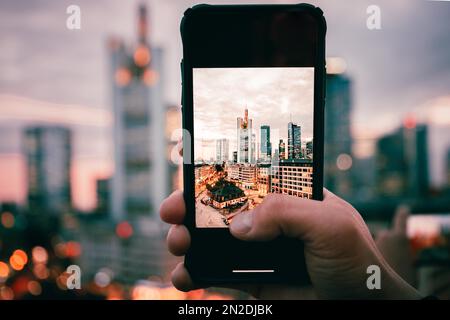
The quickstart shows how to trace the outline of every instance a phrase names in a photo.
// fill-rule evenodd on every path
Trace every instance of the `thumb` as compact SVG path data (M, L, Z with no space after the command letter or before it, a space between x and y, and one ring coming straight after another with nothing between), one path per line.
M290 237L302 239L306 241L311 238L311 234L326 222L322 209L325 201L334 195L324 189L324 201L311 200L287 195L277 194L271 194L267 195L264 201L253 210L241 213L234 217L230 225L230 232L238 239L254 241L264 241L271 240L282 234Z
M396 210L393 223L394 227L394 230L398 233L404 235L406 235L407 223L408 218L410 214L410 209L408 206L404 205L400 205Z

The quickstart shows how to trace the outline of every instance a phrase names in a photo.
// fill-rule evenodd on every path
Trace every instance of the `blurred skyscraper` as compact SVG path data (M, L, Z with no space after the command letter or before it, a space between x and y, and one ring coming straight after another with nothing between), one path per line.
M25 129L23 146L27 161L28 199L28 208L31 213L43 213L55 215L59 215L67 212L71 207L71 195L70 174L72 147L71 133L68 128L57 126L37 126Z
M178 159L181 159L177 146L180 137L175 133L178 132L181 134L181 110L180 106L171 105L167 108L166 117L166 127L165 129L167 142L166 151L168 163L169 175L168 194L173 191L178 189L182 189L182 163L177 163L173 157L178 157Z
M302 157L301 152L301 127L289 121L288 126L288 159L299 159Z
M111 60L114 118L114 149L115 170L112 182L112 215L117 220L127 217L154 214L168 191L168 163L166 147L167 143L164 131L166 113L162 92L163 88L161 79L162 71L162 50L151 46L147 34L148 24L147 9L142 4L139 8L138 31L138 42L133 48L126 48L121 40L111 39L109 45Z
M447 180L447 186L449 186L450 188L450 148L447 152L446 164Z
M428 150L427 149L427 127L424 125L416 125L408 120L404 126L392 133L384 136L378 140L376 151L376 168L377 190L378 194L387 197L411 197L426 196L429 190Z
M109 178L107 179L99 179L96 181L97 197L97 203L96 212L99 214L110 214L110 210L111 198L110 200L111 192L111 179Z
M325 117L324 166L324 185L331 191L343 196L348 196L351 191L351 180L350 169L348 165L340 165L339 159L351 159L352 155L352 139L350 129L350 116L352 108L351 93L351 80L340 69L333 65L334 59L327 62L327 70L334 72L327 74ZM338 62L343 63L339 58Z
M111 191L109 195L102 192L104 186L100 186L99 191L100 204L110 198L112 219L84 220L77 236L83 248L83 252L78 262L82 268L85 279L92 279L106 267L118 283L130 285L153 276L165 281L169 271L174 267L175 259L169 255L165 243L166 228L155 216L162 200L177 183L179 179L179 167L172 160L172 149L177 143L173 131L181 126L180 107L167 105L163 102L162 69L162 50L151 45L147 36L148 22L146 6L141 5L139 9L138 28L138 43L132 47L128 47L119 39L110 39L109 46L114 115L114 154L115 168L111 183Z

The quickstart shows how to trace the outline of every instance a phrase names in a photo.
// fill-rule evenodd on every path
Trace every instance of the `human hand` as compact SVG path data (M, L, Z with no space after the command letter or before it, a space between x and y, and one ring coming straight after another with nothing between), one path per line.
M406 299L421 298L416 290L399 277L387 263L378 250L361 216L351 205L324 189L324 201L318 201L277 194L269 194L262 203L252 210L236 216L230 225L230 233L237 238L250 241L270 241L281 234L304 242L304 252L293 252L290 254L304 254L309 274L317 297L328 299L363 299L367 298ZM186 211L182 192L176 191L161 204L160 213L162 220L173 225L170 230L167 238L169 250L176 255L185 255L190 245L190 235L188 229L182 224ZM302 288L287 286L259 285L261 286L232 286L251 293L258 298L304 298ZM174 286L181 290L186 291L196 288L183 264L179 264L171 275ZM376 265L380 267L381 275L381 290L369 290L366 285L368 275L366 271L369 265Z

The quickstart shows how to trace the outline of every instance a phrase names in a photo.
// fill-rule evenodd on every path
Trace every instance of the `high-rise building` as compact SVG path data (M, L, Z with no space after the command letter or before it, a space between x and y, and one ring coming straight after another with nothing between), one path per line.
M110 205L111 201L110 197L111 193L111 189L110 185L111 183L111 179L109 178L105 178L107 179L99 179L96 181L97 197L97 204L96 211L98 214L107 215L110 213Z
M352 107L351 94L351 80L343 73L334 73L332 74L327 74L327 79L325 115L325 129L324 152L324 185L331 191L341 196L347 196L351 195L351 172L348 168L344 166L345 170L338 168L338 158L344 156L345 158L352 157L352 141L350 129L350 115Z
M402 127L391 134L386 135L379 139L376 146L376 181L378 194L387 197L414 197L426 195L429 190L429 177L427 141L427 127L424 125L415 125L412 127Z
M301 127L289 121L288 126L288 159L301 159L302 155L301 154Z
M68 128L57 126L37 126L25 129L24 138L24 152L27 158L28 202L28 207L31 213L46 213L56 215L66 213L71 207L71 194L70 175L72 148L71 132Z
M181 135L181 109L180 106L174 105L170 105L167 109L166 116L166 125L165 127L167 143L166 151L168 163L168 176L169 174L168 193L169 193L182 188L182 157L180 156L178 143ZM180 135L177 135L178 132Z
M162 82L160 78L162 71L162 51L158 48L152 47L148 39L147 26L148 19L146 7L142 5L139 8L138 31L138 42L133 48L127 48L121 40L113 39L109 42L110 62L111 60L114 118L114 150L115 170L112 180L112 216L117 220L128 217L154 214L160 203L167 194L169 177L168 176L167 142L164 130L166 109L162 99Z
M256 134L254 133L252 133L251 138L251 154L250 161L252 164L256 163L257 155L256 138Z
M270 181L271 165L269 164L265 163L263 164L258 164L257 169L257 183L259 195L263 196L267 195L270 191Z
M245 109L245 113L244 118L238 117L237 120L237 163L254 163L253 159L255 155L253 149L255 146L253 138L252 125L252 119L249 119L248 114L248 109Z
M286 159L286 151L285 142L281 139L280 138L279 145L279 149L278 147L279 155L279 160L283 160Z
M229 160L229 140L227 139L218 139L220 140L216 140L216 161L219 162L225 162Z
M271 177L270 181L272 193L278 193L291 195L304 198L312 199L313 167L312 160L302 159L289 159L285 160L281 160L278 164L271 166Z
M313 141L311 140L306 143L306 152L305 157L309 159L312 159L313 157Z
M272 149L270 139L270 126L266 125L264 125L260 127L260 151L261 155L260 156L262 161L270 161L272 154Z
M237 151L233 151L233 163L237 163L237 156L238 152Z
M447 175L447 186L450 187L450 147L449 150L447 152L446 166L447 170L446 169Z

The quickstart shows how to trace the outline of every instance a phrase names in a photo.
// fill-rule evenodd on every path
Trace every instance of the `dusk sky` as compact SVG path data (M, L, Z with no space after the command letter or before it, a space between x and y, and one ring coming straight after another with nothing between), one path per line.
M148 4L150 11L150 36L152 44L164 48L164 95L168 104L179 104L181 88L179 63L182 55L179 31L179 22L185 9L197 2L180 0L125 0L40 0L28 1L2 0L0 4L0 107L0 182L0 200L24 200L25 186L23 168L19 142L20 130L24 124L45 122L42 118L53 119L46 122L58 123L70 120L55 119L55 111L46 105L57 106L61 114L78 107L82 113L90 109L95 115L70 124L75 130L74 161L78 164L74 174L81 183L74 195L76 205L83 208L92 207L95 203L91 190L96 177L108 174L112 170L110 129L111 98L108 54L106 43L110 35L120 36L129 44L136 40L137 3L143 2ZM425 114L427 120L440 122L443 129L432 140L442 151L450 145L448 130L450 119L447 113L439 113L430 120L428 113L436 102L439 108L450 109L450 74L450 1L402 0L390 1L340 0L309 1L321 7L327 20L327 55L343 57L347 64L347 74L352 78L353 92L352 129L355 155L367 156L372 152L374 139L398 127L405 116L411 113ZM81 30L67 30L66 25L66 7L75 3L81 7ZM367 7L376 3L381 9L381 30L370 30L366 27ZM440 179L443 172L443 153L438 151L432 159L432 179ZM241 1L227 1L227 3L244 3ZM207 3L226 3L213 0ZM257 1L244 1L251 4ZM270 3L262 0L258 3Z
M252 121L253 132L256 136L256 142L260 143L260 125L269 125L271 130L271 139L273 150L277 148L279 139L284 139L287 145L287 124L291 121L301 126L302 142L312 140L313 120L313 102L314 68L222 68L202 69L194 69L193 76L194 100L194 119L195 159L202 156L206 161L215 156L215 145L202 147L201 141L228 138L230 145L230 158L236 149L237 130L236 125L237 117L244 117L245 108L249 109L249 117Z

